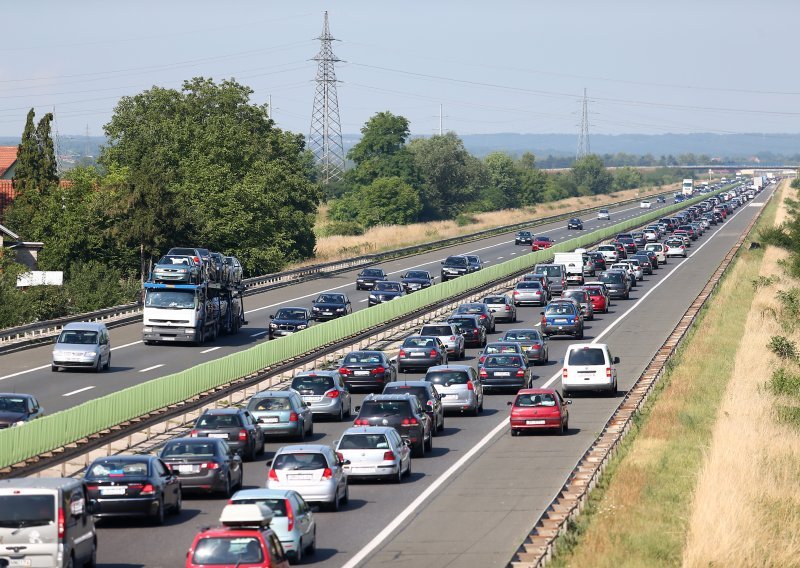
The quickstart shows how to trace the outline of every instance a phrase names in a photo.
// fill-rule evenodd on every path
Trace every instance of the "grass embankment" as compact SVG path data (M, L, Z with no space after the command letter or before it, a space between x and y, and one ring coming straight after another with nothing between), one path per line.
M748 250L746 243L734 264L721 282L713 299L701 312L698 320L640 415L636 419L635 425L592 495L588 506L567 535L558 544L555 566L643 566L676 565L681 564L692 512L693 493L712 438L719 409L735 366L735 354L743 343L742 336L755 293L751 282L757 279L764 249ZM773 225L778 200L774 198L758 223L762 226Z
M333 236L317 237L316 257L299 265L331 261L405 247L458 236L506 225L534 220L575 210L612 204L616 202L648 196L676 189L681 184L671 184L660 187L642 188L619 191L612 194L583 197L575 197L524 208L472 214L473 221L460 225L454 220L412 224L403 226L376 226L357 236ZM327 208L322 206L318 215L315 230L319 235L327 223Z

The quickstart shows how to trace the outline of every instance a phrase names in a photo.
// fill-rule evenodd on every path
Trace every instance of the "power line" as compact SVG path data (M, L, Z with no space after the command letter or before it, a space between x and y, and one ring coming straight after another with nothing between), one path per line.
M577 159L580 159L586 156L590 153L589 136L589 129L588 106L587 91L585 87L582 102L582 115L579 135L578 140Z

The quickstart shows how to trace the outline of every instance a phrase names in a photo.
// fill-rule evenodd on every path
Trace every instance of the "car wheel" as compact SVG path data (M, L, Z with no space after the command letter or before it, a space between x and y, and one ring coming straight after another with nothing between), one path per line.
M301 564L303 561L303 549L301 541L300 545L292 556L289 557L290 564Z
M178 490L176 502L172 509L172 514L176 516L181 514L182 508L182 492L180 488Z
M438 432L442 432L444 429L444 415L442 415L440 424L439 425L437 430Z
M312 538L311 542L306 549L306 553L310 556L313 556L316 552L316 528L312 534Z
M92 549L89 559L84 562L84 568L96 568L97 564L97 546L94 542Z
M299 441L302 442L305 440L306 436L306 430L305 425L304 423L300 425L300 430L298 436L297 436Z
M562 422L561 422L558 428L558 433L559 435L563 435L565 431L564 423Z
M340 407L339 411L338 420L340 422L344 421L344 410L343 403Z
M346 481L345 484L345 490L344 495L342 499L342 504L347 505L349 502L349 485Z
M420 441L418 444L412 447L412 456L416 458L424 457L425 447L424 441Z
M104 369L107 371L110 369L111 365L111 354L109 353Z
M51 365L51 372L57 372L59 371L59 367L55 365Z
M429 435L428 443L427 446L427 450L425 450L423 445L423 451L431 452L433 448L433 433L432 431Z
M333 512L338 512L340 509L340 500L338 492L338 488L337 488L333 501L328 505L328 509Z
M476 402L475 408L471 411L472 416L476 417L479 416L479 415L481 411L481 405Z
M65 563L65 568L75 568L75 564L73 555L71 553L68 559L66 565Z
M157 526L163 525L165 520L165 510L163 498L159 502L158 509L153 518L153 524Z
M97 373L101 372L103 368L102 364L102 360L100 355L98 355L98 358L96 364L92 367L92 371L96 373Z
M223 498L228 499L232 496L232 492L233 490L231 481L230 474L226 477L226 483L224 488L223 489L222 494Z
M511 436L518 436L520 435L520 431L517 429L513 429L513 427L510 431Z

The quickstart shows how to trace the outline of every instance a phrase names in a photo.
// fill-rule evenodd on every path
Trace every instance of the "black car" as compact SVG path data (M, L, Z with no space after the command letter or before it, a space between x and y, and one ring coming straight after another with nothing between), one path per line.
M458 255L454 256L449 256L446 260L442 262L441 277L442 282L473 272L472 266L466 256Z
M374 395L370 394L363 400L362 405L355 408L358 415L354 423L357 426L386 426L395 428L401 436L403 440L407 440L412 449L413 457L423 457L426 451L432 450L432 421L423 409L416 396L410 394L396 395Z
M606 269L606 261L604 257L601 252L597 251L590 251L586 254L591 257L594 262L595 272L599 272Z
M488 355L479 369L479 375L485 392L490 390L530 388L533 378L531 372L522 355L507 353L497 353L499 354Z
M370 390L382 391L386 384L396 380L397 372L395 367L383 351L352 351L341 360L339 372L349 389L366 388Z
M609 293L609 298L614 299L629 299L630 287L627 275L624 272L616 270L610 270L602 272L598 279L601 282L606 285Z
M624 237L622 238L618 238L617 242L622 245L625 251L626 255L630 255L637 252L638 248L636 243L632 237Z
M430 287L434 284L434 278L428 271L410 270L401 276L401 282L404 288L407 293Z
M417 397L422 407L431 420L434 435L444 429L444 408L441 402L441 397L432 383L424 380L418 381L400 381L387 385L382 394L412 394Z
M659 195L656 199L656 202L659 203L666 203L666 199L663 195Z
M224 257L221 253L215 252L210 252L209 257L214 266L219 278L219 281L226 284L229 282L229 278L228 265L224 261Z
M567 228L569 230L583 230L583 226L582 221L578 218L572 218L568 221Z
M224 439L208 438L176 438L166 443L159 456L171 471L180 478L182 490L194 490L212 493L217 492L228 499L236 488L241 488L243 481L242 457L232 450Z
M376 282L368 297L368 306L374 306L385 302L390 301L405 295L404 287L400 282L386 281L379 281L381 282Z
M295 333L306 329L311 325L312 319L311 310L301 307L286 307L278 310L275 315L270 315L269 334L268 336L270 340Z
M466 345L477 347L482 347L486 344L487 338L487 330L480 321L479 316L467 314L460 314L449 317L446 322L456 324L464 338Z
M658 257L654 251L644 250L646 251L640 251L637 256L647 257L650 263L652 269L655 270L659 268Z
M0 393L0 429L3 429L18 425L40 417L44 416L44 410L34 396L29 394L7 393Z
M199 416L191 432L191 437L221 439L227 442L231 449L239 453L247 460L253 460L257 454L263 454L265 444L264 435L256 420L248 410L239 408L208 409Z
M180 513L182 506L182 493L180 480L159 457L147 455L118 455L95 459L89 467L84 477L88 498L94 502L92 513L96 519L135 516L148 517L157 525L163 524L167 510L175 515Z
M382 269L368 268L363 270L357 275L356 284L356 290L365 290L372 289L375 285L376 282L388 280L388 278L385 272Z
M533 234L529 231L518 231L515 237L515 245L525 244L530 245L533 241Z
M467 303L459 305L452 315L459 315L464 314L477 315L481 324L486 328L487 333L494 333L496 329L494 314L486 304L482 303Z
M634 262L638 264L642 271L643 275L652 275L653 271L652 264L649 256L645 254L638 254L632 256L629 260Z
M333 319L344 316L352 312L350 299L345 294L337 293L322 293L312 302L312 317L317 321Z

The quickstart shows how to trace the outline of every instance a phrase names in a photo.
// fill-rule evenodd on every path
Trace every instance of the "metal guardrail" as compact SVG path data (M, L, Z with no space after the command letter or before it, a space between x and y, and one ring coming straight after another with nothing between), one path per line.
M311 265L277 273L249 278L242 280L245 290L244 295L251 295L307 280L328 276L359 267L448 247L505 233L569 218L573 216L596 211L601 208L614 207L640 202L642 198L636 198L569 212L528 221L487 229L469 234L347 259ZM131 303L87 313L64 317L0 330L0 354L25 348L52 341L59 334L62 327L69 323L87 321L105 321L110 328L138 321L141 317L142 306L138 303ZM672 192L666 192L645 196L650 198L662 195L667 196Z
M638 226L706 198L705 195L663 208L558 244L547 250L531 253L386 303L308 328L302 332L276 341L262 343L254 347L179 372L142 383L17 427L0 431L0 468L11 466L92 437L98 437L100 432L116 429L197 397L201 393L256 376L265 369L304 357L310 353L337 345L346 337L352 337L473 289L528 269L537 263L547 261L554 252L564 252L605 239L619 232Z

